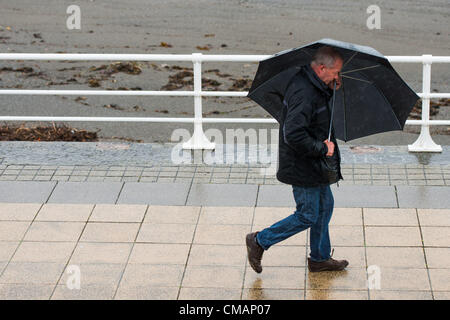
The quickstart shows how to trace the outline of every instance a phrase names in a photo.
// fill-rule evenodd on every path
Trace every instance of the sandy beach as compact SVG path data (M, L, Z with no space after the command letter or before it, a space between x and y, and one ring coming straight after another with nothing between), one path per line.
M346 1L191 0L187 1L159 0L102 1L96 0L77 0L81 10L81 30L69 30L66 25L66 9L73 1L41 0L0 0L0 53L148 53L189 54L195 52L206 54L270 54L309 43L322 38L332 38L373 47L385 55L450 55L450 6L447 0L427 1L376 1L381 10L381 29L369 30L366 24L369 15L366 10L374 1ZM116 64L112 61L75 62L15 61L0 61L0 88L5 89L83 89L104 90L108 89L151 90L192 90L192 64L172 62L145 62ZM0 115L178 117L192 117L194 113L193 97L21 96L0 96ZM168 142L174 129L182 127L192 131L192 124L130 123L107 123L69 123L73 127L99 131L99 136L105 140L126 139L145 142ZM227 63L203 63L204 90L247 90L257 68L257 63ZM260 107L246 98L212 98L203 98L203 110L205 117L268 117L267 113ZM414 142L417 134L397 132L373 136L353 142L375 144L405 144ZM420 64L405 64L397 63L393 66L415 91L421 92L422 68ZM439 64L432 67L432 92L450 92L449 65ZM274 128L274 125L211 124L203 128ZM442 134L449 131L448 127L439 127L435 141L442 144L450 144L450 136ZM433 118L450 119L450 107L441 106ZM419 128L407 128L411 133Z

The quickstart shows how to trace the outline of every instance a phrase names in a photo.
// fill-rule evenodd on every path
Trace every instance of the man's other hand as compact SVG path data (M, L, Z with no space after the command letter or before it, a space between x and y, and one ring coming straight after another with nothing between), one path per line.
M334 143L328 140L328 139L323 142L327 145L328 151L326 155L326 156L331 157L333 155L334 151Z

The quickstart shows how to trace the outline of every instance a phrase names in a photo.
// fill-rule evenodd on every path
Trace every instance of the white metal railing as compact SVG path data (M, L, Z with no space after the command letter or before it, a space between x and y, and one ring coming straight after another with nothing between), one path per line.
M204 55L200 53L184 54L50 54L28 53L0 53L0 60L43 60L50 61L54 60L99 61L188 61L193 63L194 85L194 91L155 91L95 90L0 90L0 94L7 95L115 95L124 96L128 95L139 96L194 96L194 118L148 117L65 117L43 116L0 116L0 121L54 121L67 122L71 121L96 122L173 122L194 123L194 132L190 140L183 144L184 149L214 149L215 144L210 142L205 135L202 127L202 123L277 123L275 119L255 118L202 118L202 96L223 96L246 97L248 92L228 91L203 91L201 83L202 68L202 62L256 62L271 57L270 55ZM412 152L441 152L442 148L432 140L429 129L430 125L450 125L450 120L430 120L429 116L430 110L430 98L450 98L450 93L431 93L431 63L450 63L450 56L441 56L424 55L420 56L389 56L385 57L391 62L414 63L423 63L422 92L417 94L422 98L422 120L406 120L407 125L421 125L421 132L418 138L413 144L408 146L408 150Z

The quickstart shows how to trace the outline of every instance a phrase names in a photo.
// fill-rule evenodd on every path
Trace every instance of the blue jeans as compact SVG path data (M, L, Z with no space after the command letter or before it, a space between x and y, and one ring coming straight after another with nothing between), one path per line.
M306 229L310 228L310 259L318 262L330 259L331 248L328 225L332 215L334 204L334 199L329 185L314 187L302 187L293 185L293 192L296 204L296 211L291 215L263 230L258 233L256 238L261 247L266 251L271 246L292 236Z

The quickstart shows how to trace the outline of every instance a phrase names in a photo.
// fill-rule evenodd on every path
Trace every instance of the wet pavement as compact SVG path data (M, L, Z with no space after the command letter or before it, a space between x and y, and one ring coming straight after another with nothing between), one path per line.
M228 145L218 145L215 151L182 151L179 144L150 144L94 142L90 143L62 142L2 142L0 153L0 181L49 181L72 182L132 182L236 184L283 185L274 177L277 161L276 146L248 148L248 145L236 146L230 149ZM341 145L343 180L340 185L408 186L450 186L450 146L443 146L443 153L408 153L406 146L353 146Z
M229 167L233 166L268 167L277 162L277 144L241 144L227 145L217 144L214 151L193 151L181 149L181 143L138 143L116 142L37 142L1 141L0 164L5 165L30 165L104 167L128 167L132 166L141 167L201 165ZM450 164L450 145L442 145L443 151L439 153L418 153L408 152L407 146L397 145L390 146L372 145L350 145L341 143L339 147L341 151L342 163L346 165L393 165L413 167L418 166L437 166Z
M308 231L298 234L266 251L263 258L263 273L257 274L247 265L244 235L251 231L258 230L292 213L292 207L224 206L173 206L161 205L17 203L13 204L0 203L0 298L9 299L250 299L448 299L450 295L450 209L438 209L336 208L330 227L335 259L345 258L351 263L344 272L309 273L306 266L308 251ZM74 269L80 275L79 290L74 281Z
M450 199L447 194L450 171L447 145L442 154L431 154L425 158L404 152L401 147L368 146L357 149L342 148L344 179L340 186L332 185L335 201L335 210L329 228L335 259L346 259L351 263L344 272L309 273L306 265L309 249L309 235L307 231L296 235L264 252L262 274L256 274L247 263L244 238L248 232L259 230L293 213L294 205L291 186L276 182L270 163L251 162L248 155L235 158L246 160L232 164L209 164L204 162L205 157L195 155L190 163L171 164L173 145L86 143L2 143L0 182L0 299L231 299L235 300L286 299L450 299Z

